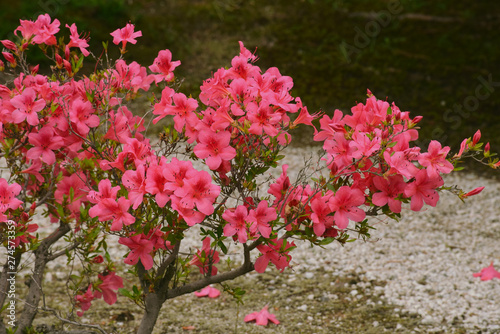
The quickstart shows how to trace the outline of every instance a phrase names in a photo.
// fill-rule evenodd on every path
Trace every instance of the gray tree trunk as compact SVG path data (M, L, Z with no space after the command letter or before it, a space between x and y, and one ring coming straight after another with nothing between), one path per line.
M46 264L53 259L49 254L50 247L70 231L69 225L60 223L59 228L41 242L39 246L35 251L35 265L32 276L29 281L29 288L28 293L25 299L25 305L22 313L17 325L17 333L24 333L28 328L32 326L32 323L37 313L40 300L42 296L42 283Z
M156 323L161 308L164 301L158 294L152 293L147 293L145 300L145 305L146 309L144 315L142 319L137 334L148 334L152 333Z

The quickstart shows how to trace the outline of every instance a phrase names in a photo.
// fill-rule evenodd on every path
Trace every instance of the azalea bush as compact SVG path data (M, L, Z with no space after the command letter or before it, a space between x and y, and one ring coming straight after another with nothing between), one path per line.
M258 58L240 42L239 54L233 58L230 67L220 69L203 82L198 99L182 94L173 72L181 61L174 61L170 50L161 50L150 67L127 61L122 57L141 34L131 23L111 34L122 55L116 62L107 57L108 42L103 43L103 53L97 56L88 51L88 33L80 34L75 24L65 24L70 38L60 36L60 22L46 14L34 21L22 20L15 32L16 40L2 40L4 61L0 61L5 81L0 87L0 137L2 161L8 171L0 180L0 240L8 255L0 279L0 306L6 305L9 272L20 270L24 258L34 258L24 305L15 325L19 333L29 330L39 308L54 312L60 320L74 324L100 299L110 305L116 303L118 292L145 310L137 333L151 333L165 301L256 271L262 273L271 265L282 271L289 267L297 241L319 246L370 238L373 220L377 216L398 220L404 209L420 211L425 204L435 207L443 190L453 191L460 199L479 193L483 188L465 192L455 186L445 185L441 175L457 170L462 158L470 157L496 169L500 164L488 147L480 143L480 132L462 142L460 152L453 155L437 141L431 141L426 151L412 144L418 139L418 125L421 119L369 93L366 102L356 104L348 115L336 109L333 116L310 114L300 98L291 96L293 81L273 67L264 71L254 64ZM292 141L292 130L300 126L313 128L315 141L322 143L323 157L316 164L307 165L295 181L288 176L286 163L281 166L281 176L275 179L267 177L272 169L278 168L285 149ZM63 312L40 304L42 297L43 278L47 264L63 256L73 269L67 283L72 308ZM29 63L29 53L37 48L54 64L44 69ZM149 99L151 106L147 111L133 110L139 97ZM148 131L150 118L164 127L159 135ZM117 262L108 250L119 245L124 257ZM248 316L245 320L263 322L261 313ZM242 291L224 286L229 294L239 297ZM193 236L198 243L191 248L187 236ZM93 70L83 76L84 65ZM41 224L47 233L36 233ZM214 296L214 291L207 289L202 293ZM240 258L229 255L230 251L240 253ZM43 215L47 220L34 219L37 214ZM125 288L124 277L132 283ZM84 325L102 330L98 325Z

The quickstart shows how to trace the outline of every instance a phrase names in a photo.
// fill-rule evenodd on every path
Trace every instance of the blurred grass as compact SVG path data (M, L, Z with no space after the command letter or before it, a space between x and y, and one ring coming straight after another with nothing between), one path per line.
M263 0L199 0L177 1L125 0L89 0L84 2L75 0L51 0L35 3L27 1L11 2L0 0L0 35L4 38L17 27L19 18L32 19L42 12L48 12L61 21L62 26L76 22L80 32L91 31L90 44L96 55L101 53L101 40L111 40L109 33L131 21L143 34L136 45L129 45L126 59L150 65L160 49L170 48L175 60L180 59L183 63L176 71L176 76L184 81L180 91L197 96L201 82L220 67L227 66L239 50L237 41L241 40L252 52L256 47L260 60L257 65L264 69L275 66L284 74L293 77L295 85L293 95L300 96L310 111L323 110L331 114L336 107L347 112L357 101L363 102L368 87L379 98L394 101L402 109L423 116L420 144L425 147L430 138L438 139L456 151L462 139L473 135L478 128L482 130L484 140L491 142L492 150L500 151L500 139L496 129L500 122L500 87L494 87L494 91L466 118L448 110L455 104L462 105L468 96L474 96L479 76L500 82L500 33L500 3L495 1L470 2L465 0L432 2L420 0L363 0L352 2L337 0L278 0L271 2ZM399 6L402 12L391 16L388 26L380 28L380 32L370 39L368 45L349 55L349 62L339 46L344 42L354 47L357 34L382 11L390 9L391 3ZM117 58L117 48L109 47L113 50L112 57ZM301 141L309 143L304 136Z

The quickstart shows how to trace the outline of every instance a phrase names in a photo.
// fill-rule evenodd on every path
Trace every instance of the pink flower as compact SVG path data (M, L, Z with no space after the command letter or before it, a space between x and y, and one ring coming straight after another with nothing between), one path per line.
M205 219L206 215L196 210L184 207L181 203L181 199L180 199L175 195L171 197L172 204L172 208L177 211L180 217L186 222L188 226L193 226L200 223Z
M342 111L336 109L332 118L331 119L325 114L320 120L320 126L322 130L315 134L314 139L316 141L323 141L327 139L333 139L336 132L345 132L344 126L344 122L342 120L343 115Z
M332 211L328 205L329 197L318 197L320 198L315 198L311 200L311 208L312 210L311 219L313 223L313 227L314 233L318 236L323 236L327 228L332 228L334 221L334 217L331 215Z
M212 179L209 173L205 171L200 171L184 181L183 187L175 190L174 194L180 198L183 206L190 209L196 206L198 210L206 215L211 215L214 211L213 203L214 203L220 192L220 187L212 183Z
M268 222L274 221L277 217L276 209L268 207L268 201L262 200L255 209L251 209L246 219L249 222L253 222L255 227L264 238L269 238L272 231L272 229Z
M114 86L121 89L131 89L135 94L140 88L146 91L149 90L150 85L154 80L154 75L147 75L147 70L145 67L141 66L135 61L127 65L123 59L121 59L116 62L115 68L117 69L113 73L112 78Z
M279 131L277 125L280 121L282 117L281 114L274 112L271 106L267 105L258 105L253 104L248 107L249 111L247 117L251 124L250 128L248 129L249 133L260 135L266 134L272 137L277 136Z
M112 220L111 231L120 231L125 223L125 225L130 225L134 223L135 219L132 215L127 212L130 207L130 201L124 197L120 197L117 202L116 200L110 198L106 198L102 200L96 205L89 209L89 216L93 218L96 217L102 222Z
M148 139L140 141L136 138L128 138L125 145L123 147L123 151L120 153L118 155L114 162L110 163L110 166L115 167L125 172L125 163L133 162L135 166L138 166L145 163L148 157L154 156L154 154L149 143Z
M153 120L153 124L155 124L159 121L166 116L171 114L167 108L167 106L172 106L172 98L175 94L175 90L167 86L162 91L161 98L160 102L155 104L154 107L153 114L156 115L160 115L154 119Z
M274 196L276 199L275 203L280 200L287 192L291 185L290 180L287 174L288 165L284 164L282 167L282 173L275 183L271 184L269 188L268 193Z
M85 49L89 46L87 42L88 38L80 38L79 33L78 35L76 24L74 23L70 26L66 23L66 27L70 29L70 41L67 45L66 47L68 52L69 52L69 48L74 47L78 47L84 56L86 57L90 54L88 50Z
M255 321L257 325L266 326L267 326L268 322L269 321L270 321L275 324L279 324L280 322L276 319L275 315L268 312L268 305L266 305L261 311L252 313L245 316L244 321L246 322Z
M201 273L206 275L209 271L210 266L211 268L211 276L217 275L218 268L214 265L220 261L219 254L217 251L211 249L210 245L212 240L207 236L203 241L203 245L201 250L198 250L197 254L193 258L190 262L191 265L195 265L199 267Z
M194 294L198 297L203 297L207 296L210 298L215 298L219 297L221 292L217 289L210 286L208 286L204 288L199 292L194 292Z
M91 306L91 302L93 301L94 297L94 296L91 289L93 285L89 285L86 292L84 294L80 294L75 297L76 299L76 306L79 306L81 309L81 311L78 311L77 314L79 317L83 316L83 313L88 310Z
M372 203L378 206L383 206L388 204L391 211L395 213L401 213L401 201L395 198L402 193L406 185L404 181L403 176L399 175L394 175L387 178L376 176L373 179L374 186L380 191L373 194L372 199Z
M302 107L302 102L300 98L297 97L295 100L297 101L297 107L300 108L300 112L298 116L292 123L289 128L293 128L295 127L299 124L304 124L308 125L313 126L312 121L313 121L318 118L321 114L321 112L311 115L308 111L307 107L303 106ZM317 133L316 129L314 133Z
M86 184L86 175L82 172L78 172L64 177L57 183L57 188L54 194L55 199L59 204L63 204L66 199L67 204L70 211L75 214L79 214L81 205L87 198L87 192L88 188ZM71 194L73 194L72 199Z
M229 161L236 156L236 152L235 148L231 147L230 144L231 135L229 131L214 132L210 130L200 131L198 138L198 144L194 147L193 151L198 158L202 159L206 159L206 163L211 170L215 170L219 168L223 160Z
M146 177L145 191L155 196L155 199L159 207L164 207L170 199L170 195L172 192L164 188L167 181L163 174L164 168L167 166L165 157L161 157L160 165L156 161L152 163L147 170Z
M24 202L14 197L20 194L21 188L20 184L14 183L9 185L6 179L0 177L0 222L7 221L6 217L3 213L9 209L16 210Z
M11 104L16 108L12 113L13 122L17 124L26 120L29 125L35 126L39 124L39 121L37 112L41 111L45 107L46 103L45 100L41 99L36 100L36 93L33 88L26 88L21 94L14 97L10 100Z
M198 172L193 168L191 161L183 161L173 157L170 163L166 164L163 171L163 175L168 182L165 185L165 190L174 191L184 186L184 182L187 178L191 177Z
M36 159L31 160L31 166L28 168L20 172L30 174L35 176L38 182L42 182L44 181L44 177L41 175L40 171L42 167L42 162L40 158Z
M94 292L94 295L97 299L102 297L107 304L112 305L117 301L117 295L115 291L119 289L119 288L123 288L123 280L121 277L117 276L115 272L111 272L105 276L100 274L98 276L102 283L96 288L99 290Z
M163 111L158 110L158 112L155 107L155 114L159 114L161 118L167 115L174 115L174 127L178 132L182 132L185 125L188 123L188 125L198 121L197 115L193 112L198 108L198 103L195 99L191 98L187 98L184 94L180 93L175 93L172 97L173 104L167 104ZM162 94L162 100L163 98L163 92Z
M381 138L376 135L373 139L369 139L366 133L355 132L353 136L353 140L350 145L358 149L351 155L356 159L359 159L363 156L368 157L380 149Z
M60 22L56 18L51 24L51 19L48 13L43 15L39 15L36 21L35 20L36 35L31 42L35 44L39 44L54 45L58 43L54 35L59 31Z
M247 219L248 213L247 209L244 205L240 205L235 209L228 209L223 213L222 218L227 221L226 225L224 227L223 231L225 236L232 236L237 234L239 243L245 243L247 240Z
M323 147L327 153L331 156L336 167L340 169L352 163L352 160L357 149L357 148L351 145L352 141L348 141L345 137L344 132L336 132L333 137L333 139L329 139L325 140ZM332 163L331 159L328 163Z
M114 37L113 38L113 43L117 45L122 42L122 49L125 49L127 42L134 44L138 43L137 42L135 38L143 36L141 31L134 32L135 26L132 24L128 23L124 28L118 29L111 33L109 34Z
M348 225L350 219L356 222L361 222L367 214L362 210L357 207L365 203L365 198L361 190L357 189L353 189L348 186L341 186L334 195L330 198L329 203L330 209L335 212L334 216L335 224L341 229L345 229Z
M440 143L436 140L432 140L429 145L427 153L423 153L418 157L418 161L422 166L427 167L427 172L430 178L434 178L438 176L439 172L446 173L450 173L454 168L450 162L445 159L450 149L448 146L442 148Z
M435 207L439 199L439 195L436 189L444 184L444 183L441 177L433 178L429 177L426 170L422 169L415 176L415 180L407 184L404 190L405 197L410 198L411 196L411 204L410 208L414 211L419 211L423 206L424 202L429 205Z
M76 128L76 131L80 134L84 136L88 134L90 128L94 128L98 126L100 122L100 120L98 116L94 114L94 110L91 103L88 101L83 101L80 97L79 99L74 100L69 113L71 121Z
M132 203L132 207L134 210L138 208L141 203L142 203L144 194L146 194L145 185L146 185L145 174L145 168L143 164L138 165L136 170L126 170L122 177L122 181L123 185L127 188L128 192L128 198Z
M36 224L32 224L14 223L15 229L15 237L12 241L13 243L13 247L16 248L22 243L26 244L30 243L30 238L32 241L36 237L30 233L37 232L39 226ZM7 217L0 211L0 222L7 222ZM28 215L23 212L22 215Z
M282 239L274 240L270 241L269 245L260 245L256 247L262 254L255 262L254 266L255 270L259 273L263 273L267 267L270 261L276 266L276 268L283 272L285 268L289 266L289 264L291 257L288 253L291 249L295 248L295 244L293 243L286 242Z
M171 51L167 49L159 52L153 63L149 68L152 72L157 73L161 73L155 75L155 83L162 82L160 81L164 80L168 82L174 80L173 70L182 63L179 61L172 61L172 56Z
M409 157L405 152L401 151L396 152L391 155L388 151L384 151L384 158L390 167L392 168L400 174L404 176L408 179L412 179L419 170L414 164L409 161Z
M500 279L500 272L496 271L493 266L493 262L491 262L490 266L484 268L478 273L474 273L473 276L476 277L480 277L482 281L485 281L490 280L496 277Z
M105 139L109 139L114 140L123 144L125 144L129 138L132 138L131 131L131 126L129 123L129 119L125 113L129 110L124 106L115 111L111 111L109 114L109 121L110 125L108 130L104 137Z
M39 157L45 163L50 165L55 163L56 157L54 151L59 149L64 146L64 140L61 136L54 135L54 129L49 126L45 126L37 133L31 133L28 135L29 141L34 147L30 148L26 153L26 157L31 160L37 160Z
M36 25L35 22L28 20L20 20L20 27L19 25L13 33L17 33L17 31L20 31L25 41L28 41L38 30Z
M145 269L148 270L152 268L154 263L152 258L151 253L154 247L153 242L144 236L144 234L142 234L129 237L124 237L120 238L118 242L126 246L131 250L130 252L124 261L127 264L132 265L136 265L140 259Z
M90 191L88 195L87 196L87 200L94 204L97 204L104 199L107 198L114 200L116 199L117 194L120 189L120 186L116 186L112 188L111 187L111 181L108 179L104 179L99 182L98 188L98 192L94 191Z

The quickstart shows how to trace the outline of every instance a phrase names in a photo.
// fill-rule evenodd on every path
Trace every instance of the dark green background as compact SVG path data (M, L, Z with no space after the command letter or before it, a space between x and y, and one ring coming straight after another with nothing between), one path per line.
M423 116L420 144L426 146L430 137L438 139L456 151L461 140L472 135L479 127L483 133L483 139L491 142L493 151L500 151L499 125L500 121L500 1L427 1L411 0L393 1L373 0L367 1L307 0L207 0L189 1L85 0L6 1L0 0L0 36L5 39L19 24L19 18L34 19L38 14L47 12L63 24L76 22L80 32L91 32L90 44L96 54L100 53L102 40L113 40L109 33L131 21L143 34L136 45L129 45L128 61L136 60L145 65L151 64L158 51L167 48L172 50L174 60L181 60L182 64L176 71L176 77L184 79L180 91L197 96L202 81L220 67L230 65L230 59L239 52L238 41L242 40L250 51L256 49L260 59L257 64L263 69L273 66L294 79L294 96L300 96L311 112L321 110L331 113L336 108L348 111L357 101L363 102L368 87L379 98L395 101L401 109ZM499 86L493 88L472 112L460 114L453 110L453 106L473 101L481 77L486 79L490 76ZM386 26L382 27L375 19L384 13L389 15ZM358 47L347 58L340 45ZM363 45L355 43L365 32L368 36ZM391 4L400 10L391 14ZM378 29L373 34L365 29L370 28ZM484 87L478 92L483 95L487 92Z

